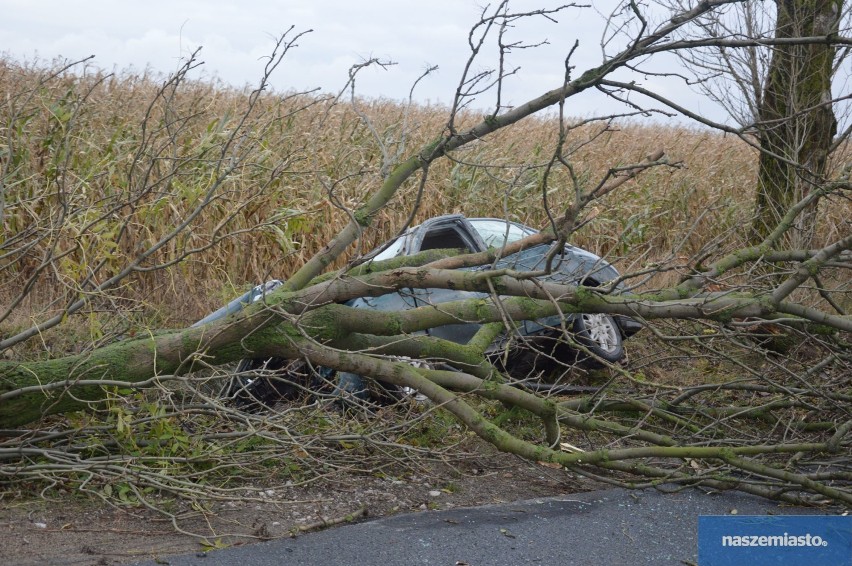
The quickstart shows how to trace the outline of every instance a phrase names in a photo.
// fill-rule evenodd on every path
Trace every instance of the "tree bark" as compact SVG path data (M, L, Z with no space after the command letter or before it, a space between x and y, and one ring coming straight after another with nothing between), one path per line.
M758 128L762 152L759 161L756 213L753 225L753 241L762 241L778 224L785 212L807 195L820 181L826 170L829 150L838 125L831 104L831 84L835 47L827 44L781 45L774 48L762 97L759 103ZM843 0L777 0L776 39L837 34ZM791 249L807 249L813 237L817 206L815 202L800 214L787 238L787 247Z

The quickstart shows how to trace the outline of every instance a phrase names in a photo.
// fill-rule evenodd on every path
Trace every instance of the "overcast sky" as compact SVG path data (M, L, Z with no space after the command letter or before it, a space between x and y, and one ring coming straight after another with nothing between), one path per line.
M174 70L196 47L202 47L200 58L205 64L194 77L213 76L236 86L256 83L275 39L293 25L296 31L314 30L303 38L271 80L276 90L320 88L335 93L345 82L350 66L373 56L398 63L387 71L372 69L359 76L358 89L363 96L405 99L412 82L429 65L439 65L439 71L419 85L415 98L422 102L449 103L468 54L467 37L471 25L477 21L485 0L269 0L258 2L231 0L0 0L0 48L16 60L79 59L93 54L96 66L109 70L150 68L163 74ZM576 39L581 45L573 61L580 71L601 61L600 38L604 20L598 13L609 13L613 0L595 0L593 9L569 9L557 16L558 24L542 18L528 20L512 31L508 40L551 43L542 49L521 51L513 55L509 65L522 67L518 75L507 83L508 102L519 104L561 84L564 58ZM608 109L612 104L590 93L573 101L571 115L585 116ZM689 99L686 89L655 83L650 78L646 84L683 101ZM560 4L544 0L521 0L511 4L518 11ZM709 112L709 103L692 107ZM486 46L489 54L494 52L493 41Z

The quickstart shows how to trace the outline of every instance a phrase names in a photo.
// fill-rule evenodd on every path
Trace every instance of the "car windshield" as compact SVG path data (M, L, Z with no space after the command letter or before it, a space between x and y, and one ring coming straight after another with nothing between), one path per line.
M499 248L528 236L532 234L533 232L512 223L496 219L473 219L468 220L488 247L495 247Z

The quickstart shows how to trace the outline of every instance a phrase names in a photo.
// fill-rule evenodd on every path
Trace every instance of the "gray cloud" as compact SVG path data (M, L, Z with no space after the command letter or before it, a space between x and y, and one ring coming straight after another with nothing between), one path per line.
M95 54L95 64L103 69L148 68L164 73L172 72L195 48L202 46L201 59L206 63L196 76L215 77L239 87L256 83L275 38L293 25L296 31L315 30L299 40L300 47L290 54L271 82L279 90L320 88L333 93L344 84L350 66L372 56L398 62L390 70L368 69L358 78L359 93L369 97L406 98L411 84L429 63L441 68L417 89L418 100L449 103L468 54L467 40L469 27L478 19L482 3L477 0L440 0L420 1L374 0L368 3L336 0L243 2L232 0L149 0L145 2L30 0L0 0L0 44L15 59L76 59ZM591 10L570 9L558 15L558 24L539 17L521 22L507 36L513 41L550 42L538 50L519 50L509 59L509 67L522 66L520 73L507 81L503 100L515 105L560 85L564 71L563 61L575 39L581 44L573 63L581 70L600 61L600 37L604 20ZM574 101L572 113L585 116L613 104L590 92ZM528 0L512 3L516 11L557 5L557 2ZM493 41L487 44L475 70L495 64ZM612 8L614 0L593 2L600 13ZM676 96L683 96L684 87L670 84L665 87ZM484 109L494 101L487 97L477 104Z

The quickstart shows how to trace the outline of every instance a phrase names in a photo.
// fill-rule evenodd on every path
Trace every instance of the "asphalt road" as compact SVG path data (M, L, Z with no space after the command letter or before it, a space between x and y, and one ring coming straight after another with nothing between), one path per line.
M708 495L696 489L666 494L654 490L634 491L613 489L508 504L401 515L353 524L291 538L204 553L161 558L158 564L205 566L340 565L352 566L371 565L513 566L524 564L551 565L695 565L697 558L698 515L717 515L818 514L825 511L781 506L767 500L736 493Z

